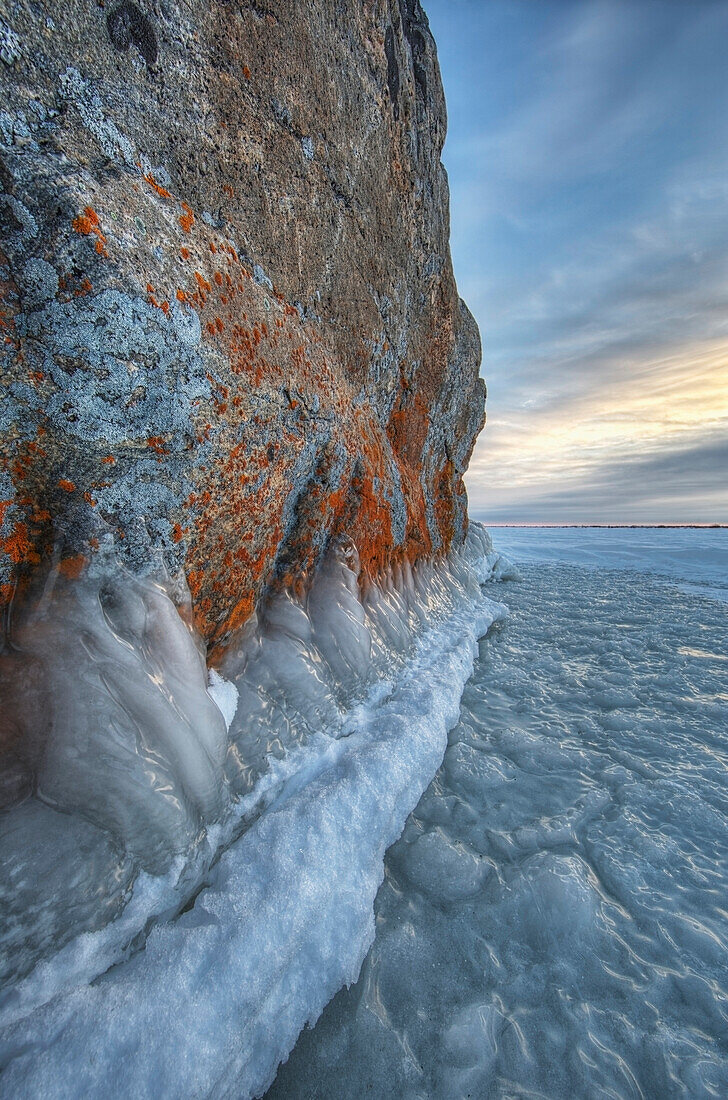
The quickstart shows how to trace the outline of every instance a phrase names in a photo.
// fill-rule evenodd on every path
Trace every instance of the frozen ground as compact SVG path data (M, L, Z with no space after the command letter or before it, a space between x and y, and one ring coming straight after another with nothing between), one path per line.
M313 1030L306 1030L268 1095L271 1100L413 1098L728 1097L728 607L718 598L728 586L726 531L497 531L495 542L521 564L522 581L495 589L510 607L510 617L490 630L463 696L459 725L451 731L444 762L386 859L385 879L376 901L376 939L356 984L336 995Z

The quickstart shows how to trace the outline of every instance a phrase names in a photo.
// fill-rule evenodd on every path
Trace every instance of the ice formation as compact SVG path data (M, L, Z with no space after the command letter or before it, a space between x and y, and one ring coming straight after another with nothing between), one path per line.
M306 1021L313 1022L340 985L354 981L374 935L373 902L383 874L383 858L440 763L476 651L476 641L506 609L483 594L479 583L494 572L508 573L483 529L473 524L464 548L439 562L398 568L380 585L360 590L356 548L342 541L333 549L306 598L280 594L247 626L219 669L208 674L201 649L186 619L183 594L170 583L109 573L73 582L52 575L38 603L13 625L6 715L17 735L5 795L0 856L0 1082L9 1095L107 1096L117 1088L122 1062L124 1095L256 1095L266 1087Z
M682 590L686 575L728 589L728 531L534 531L498 532L499 544L518 552L522 582L508 587L509 618L485 637L440 769L385 859L385 879L376 901L377 936L355 986L336 995L313 1030L303 1032L287 1064L282 1066L267 1100L359 1100L363 1096L425 1100L520 1097L721 1098L728 1096L728 795L728 619L724 602Z

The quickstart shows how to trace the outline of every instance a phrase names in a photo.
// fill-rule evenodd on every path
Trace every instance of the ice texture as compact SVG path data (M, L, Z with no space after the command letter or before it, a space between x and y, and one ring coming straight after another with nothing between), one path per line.
M485 637L441 766L385 860L386 876L376 901L377 936L356 984L334 997L314 1029L305 1031L269 1093L269 1100L358 1100L363 1096L428 1100L527 1097L691 1098L728 1096L728 625L725 603L709 597L714 587L728 587L727 531L556 532L534 530L503 539L523 578L504 593L511 614ZM707 582L700 595L682 589L683 576Z
M226 730L229 730L236 713L239 700L239 694L234 684L224 679L215 668L211 668L208 673L208 683L207 690L209 695L217 705L224 719Z
M516 562L522 563L563 561L594 568L629 570L670 578L689 591L728 601L728 528L599 528L503 527L496 530L497 546Z
M306 598L279 594L248 624L218 670L208 673L181 594L174 584L115 573L68 583L53 575L40 601L15 626L8 692L23 754L17 784L9 785L0 863L9 905L0 912L0 956L7 972L0 994L0 1089L4 1095L59 1097L255 1096L263 1093L306 1022L313 1023L339 987L354 982L374 936L373 902L383 875L383 859L442 759L480 638L506 609L479 586L500 562L484 530L474 525L463 548L442 561L398 568L378 586L360 587L356 548L344 540L335 545ZM478 870L443 853L453 892L477 889Z

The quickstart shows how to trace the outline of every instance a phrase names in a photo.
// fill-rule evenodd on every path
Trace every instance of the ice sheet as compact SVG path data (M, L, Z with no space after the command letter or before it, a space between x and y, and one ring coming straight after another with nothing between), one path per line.
M89 638L81 657L63 653L53 603L25 627L24 647L46 668L60 648L54 682L62 707L52 772L42 756L57 808L69 821L90 822L118 853L119 882L112 913L68 925L53 954L40 934L25 946L28 966L5 989L0 1004L0 1086L8 1095L83 1096L255 1095L266 1087L306 1021L313 1021L341 985L354 980L374 934L373 901L383 873L383 857L440 762L480 637L506 610L481 592L479 581L496 569L509 571L476 525L464 549L446 562L399 571L360 601L353 547L337 546L305 604L282 595L250 626L209 684L194 640L163 587L136 581L119 590L62 590L54 596L65 619ZM133 779L124 774L120 748L112 759L128 813L120 814L103 738L105 721L118 731ZM101 860L75 885L84 899L108 866ZM37 833L19 829L15 842L28 864ZM65 919L42 895L38 899L42 926ZM71 717L79 723L87 756L75 753ZM215 790L198 781L201 765L218 777ZM6 812L9 821L35 802L27 800ZM158 800L178 810L159 817ZM138 693L153 722L145 728ZM81 703L93 702L93 722ZM57 736L54 722L45 744Z
M728 528L598 528L498 527L493 532L498 548L517 563L559 561L606 569L625 569L656 574L697 585L708 598L728 600Z
M282 1066L267 1100L359 1100L363 1095L385 1100L464 1100L468 1097L569 1097L680 1098L728 1096L728 624L725 605L630 568L614 570L615 559L633 563L621 533L597 535L607 569L552 561L520 564L522 581L502 589L511 613L484 640L440 769L386 859L386 876L376 902L377 937L355 986L336 995L313 1030L303 1032L287 1064ZM703 537L709 552L716 538L709 533L686 534L682 543L699 562ZM670 532L651 535L653 561L671 559ZM592 536L573 531L576 558ZM602 549L609 537L618 541L613 555ZM558 552L571 553L563 535Z

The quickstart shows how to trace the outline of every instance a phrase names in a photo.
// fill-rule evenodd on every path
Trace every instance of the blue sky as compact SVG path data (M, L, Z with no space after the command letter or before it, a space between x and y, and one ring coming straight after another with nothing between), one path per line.
M479 322L484 348L483 373L488 385L488 424L476 447L467 481L472 514L489 522L728 522L728 0L424 0L436 40L448 106L448 136L443 157L450 178L453 263L460 291Z

